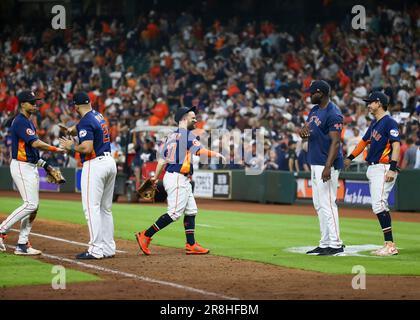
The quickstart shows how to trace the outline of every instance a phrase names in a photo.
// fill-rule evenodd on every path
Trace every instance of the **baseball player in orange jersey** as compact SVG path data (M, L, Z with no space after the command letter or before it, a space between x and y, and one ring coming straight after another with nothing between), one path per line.
M347 169L350 165L351 161L361 153L369 143L370 147L366 160L369 165L366 175L369 181L369 185L372 203L372 210L377 216L383 232L385 242L383 247L371 253L380 256L387 256L399 254L393 239L391 224L391 218L388 205L388 196L394 185L397 177L397 164L399 160L400 148L400 139L398 125L396 121L389 116L386 112L388 105L388 99L386 95L381 92L373 92L363 101L367 102L369 111L375 117L362 139L352 152L350 156L345 159L344 164Z
M3 221L0 225L0 251L6 251L4 240L8 231L16 222L21 221L21 227L18 242L14 253L18 255L39 255L42 251L32 248L28 240L32 225L37 213L39 201L39 176L37 166L45 166L47 163L40 158L38 149L46 151L57 152L64 152L64 150L50 145L41 141L36 134L36 128L30 119L32 115L38 111L36 101L39 100L32 91L22 91L18 96L20 112L15 118L12 123L11 129L12 137L12 160L10 166L11 174L14 182L24 202L24 204L18 208Z
M204 149L202 145L191 131L195 128L196 121L195 107L191 108L183 107L176 112L175 121L180 124L178 129L168 136L163 148L163 157L159 159L154 179L155 185L158 181L158 177L166 164L166 170L163 181L164 187L168 195L167 198L168 205L167 212L163 215L151 226L148 229L136 234L136 239L141 250L147 255L151 253L149 245L153 235L157 232L178 219L184 214L184 225L186 236L186 254L205 254L209 253L209 249L204 248L195 241L194 230L195 232L195 217L198 211L192 190L190 179L193 173L193 168L191 160L193 154L200 155L206 155L209 157L217 157L225 160L224 156L219 153Z

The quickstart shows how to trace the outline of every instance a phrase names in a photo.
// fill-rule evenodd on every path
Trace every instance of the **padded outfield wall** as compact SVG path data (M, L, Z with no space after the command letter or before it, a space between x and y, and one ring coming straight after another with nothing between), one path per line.
M266 171L259 175L246 175L244 170L199 170L194 173L194 195L199 198L220 199L266 203L292 204L297 203L312 203L312 191L310 177L310 173L306 172L298 173L293 173L282 171ZM420 170L405 170L400 172L396 183L390 194L389 202L392 209L402 211L415 211L420 212ZM339 187L337 195L337 201L339 205L358 207L370 207L369 183L364 173L341 172L339 178ZM65 168L61 170L68 183L60 186L52 185L45 181L45 173L40 168L40 190L48 192L80 192L80 169ZM9 167L3 166L0 170L0 190L15 190ZM118 194L123 194L125 175L120 174L117 178L116 186Z

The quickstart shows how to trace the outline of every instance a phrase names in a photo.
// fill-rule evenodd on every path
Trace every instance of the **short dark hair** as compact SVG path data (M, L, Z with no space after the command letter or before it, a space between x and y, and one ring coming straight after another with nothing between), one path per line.
M408 139L407 137L406 143L409 144L413 144L414 142L414 141L410 136Z

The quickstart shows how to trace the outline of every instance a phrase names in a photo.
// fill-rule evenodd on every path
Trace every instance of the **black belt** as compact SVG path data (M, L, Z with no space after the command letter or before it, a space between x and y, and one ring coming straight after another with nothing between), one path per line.
M368 165L372 165L381 164L387 165L389 163L381 163L377 161L375 162L368 162Z

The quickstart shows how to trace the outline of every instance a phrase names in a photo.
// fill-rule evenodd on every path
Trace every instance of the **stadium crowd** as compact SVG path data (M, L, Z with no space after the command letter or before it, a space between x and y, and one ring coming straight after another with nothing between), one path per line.
M199 110L197 127L204 130L219 129L263 129L265 137L263 167L272 170L310 171L306 161L306 145L301 140L298 133L311 107L309 96L305 91L313 79L324 79L332 86L331 99L342 110L345 125L342 134L344 153L348 154L361 138L372 119L362 100L371 90L383 90L390 98L389 110L400 125L402 142L400 167L420 169L420 132L419 127L420 97L420 6L414 6L400 13L383 6L368 14L366 30L352 30L350 20L313 25L308 33L296 34L282 30L271 20L243 22L236 16L225 22L216 19L211 25L205 25L200 18L184 12L173 19L166 14L152 11L139 17L135 25L129 26L115 19L110 21L94 19L85 24L74 22L73 27L60 32L47 28L40 33L23 26L6 26L0 33L0 165L7 165L10 160L10 137L8 132L13 116L17 111L17 93L23 89L33 89L42 99L35 121L39 136L47 142L57 146L60 133L59 122L69 126L77 122L77 117L68 103L74 93L81 90L89 92L93 107L105 115L110 128L113 152L121 164L125 161L124 152L126 144L134 157L133 166L137 167L156 158L158 143L153 135L129 132L134 127L175 125L172 115L179 106L196 106ZM75 167L80 165L78 158L45 154L53 165ZM250 161L233 163L234 146L230 146L231 163L223 167L238 168L255 165ZM210 164L209 168L218 168L217 164ZM363 164L363 155L357 160Z

